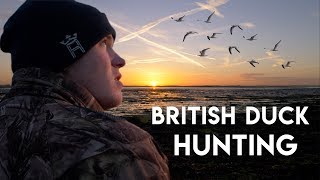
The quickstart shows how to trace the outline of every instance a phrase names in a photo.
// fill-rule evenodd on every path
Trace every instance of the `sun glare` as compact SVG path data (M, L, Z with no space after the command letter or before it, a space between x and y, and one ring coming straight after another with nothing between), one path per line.
M151 85L152 87L156 87L157 86L157 82L155 81L151 81Z

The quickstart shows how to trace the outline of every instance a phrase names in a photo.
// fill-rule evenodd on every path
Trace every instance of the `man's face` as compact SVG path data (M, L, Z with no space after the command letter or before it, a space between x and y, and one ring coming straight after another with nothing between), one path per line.
M125 65L125 60L123 59L112 49L114 41L112 35L108 35L108 36L99 41L96 45L91 48L81 59L81 65L84 69L79 76L82 77L80 81L83 86L88 89L88 90L96 99L104 109L107 109L118 106L122 101L122 90L123 86L120 81L121 75L119 69Z

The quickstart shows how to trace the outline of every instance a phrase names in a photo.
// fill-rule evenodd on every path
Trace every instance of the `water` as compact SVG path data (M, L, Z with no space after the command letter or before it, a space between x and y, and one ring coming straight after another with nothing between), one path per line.
M130 87L132 88L127 88L123 91L124 99L123 103L118 107L111 110L114 113L118 115L123 115L134 114L139 115L149 113L151 112L152 106L158 106L162 107L171 106L179 107L184 106L215 106L219 107L224 106L230 107L231 106L236 106L236 112L245 112L246 106L253 106L257 107L266 106L276 106L280 107L288 105L303 103L310 103L319 102L320 96L320 87L314 87L303 88L299 87L159 87L155 88L145 87Z
M320 87L158 87L154 88L146 87L126 87L123 91L124 101L120 106L108 111L116 115L124 116L133 115L141 115L150 113L153 106L159 106L163 108L167 106L173 106L177 107L186 106L215 106L219 107L224 106L230 107L231 106L235 106L237 112L244 112L246 106L253 106L257 107L266 106L278 106L278 107L295 104L307 104L319 102L320 98ZM7 88L0 88L0 95L10 90Z

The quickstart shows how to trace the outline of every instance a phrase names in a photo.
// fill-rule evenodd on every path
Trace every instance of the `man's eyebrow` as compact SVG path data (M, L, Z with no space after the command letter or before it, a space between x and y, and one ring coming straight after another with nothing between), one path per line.
M113 36L110 34L109 34L106 36L109 40L110 38L113 39Z
M106 36L107 40L114 42L113 36L109 34L109 35Z

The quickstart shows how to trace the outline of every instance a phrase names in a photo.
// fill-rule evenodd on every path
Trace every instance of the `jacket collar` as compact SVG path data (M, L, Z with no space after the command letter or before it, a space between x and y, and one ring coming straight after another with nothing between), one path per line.
M35 94L39 96L50 96L59 99L61 99L75 105L84 107L95 111L102 112L104 111L100 104L90 92L84 87L70 80L66 79L63 73L56 73L49 71L45 69L35 68L23 68L16 71L13 76L12 82L12 86L11 91L17 92L13 95L22 94Z

